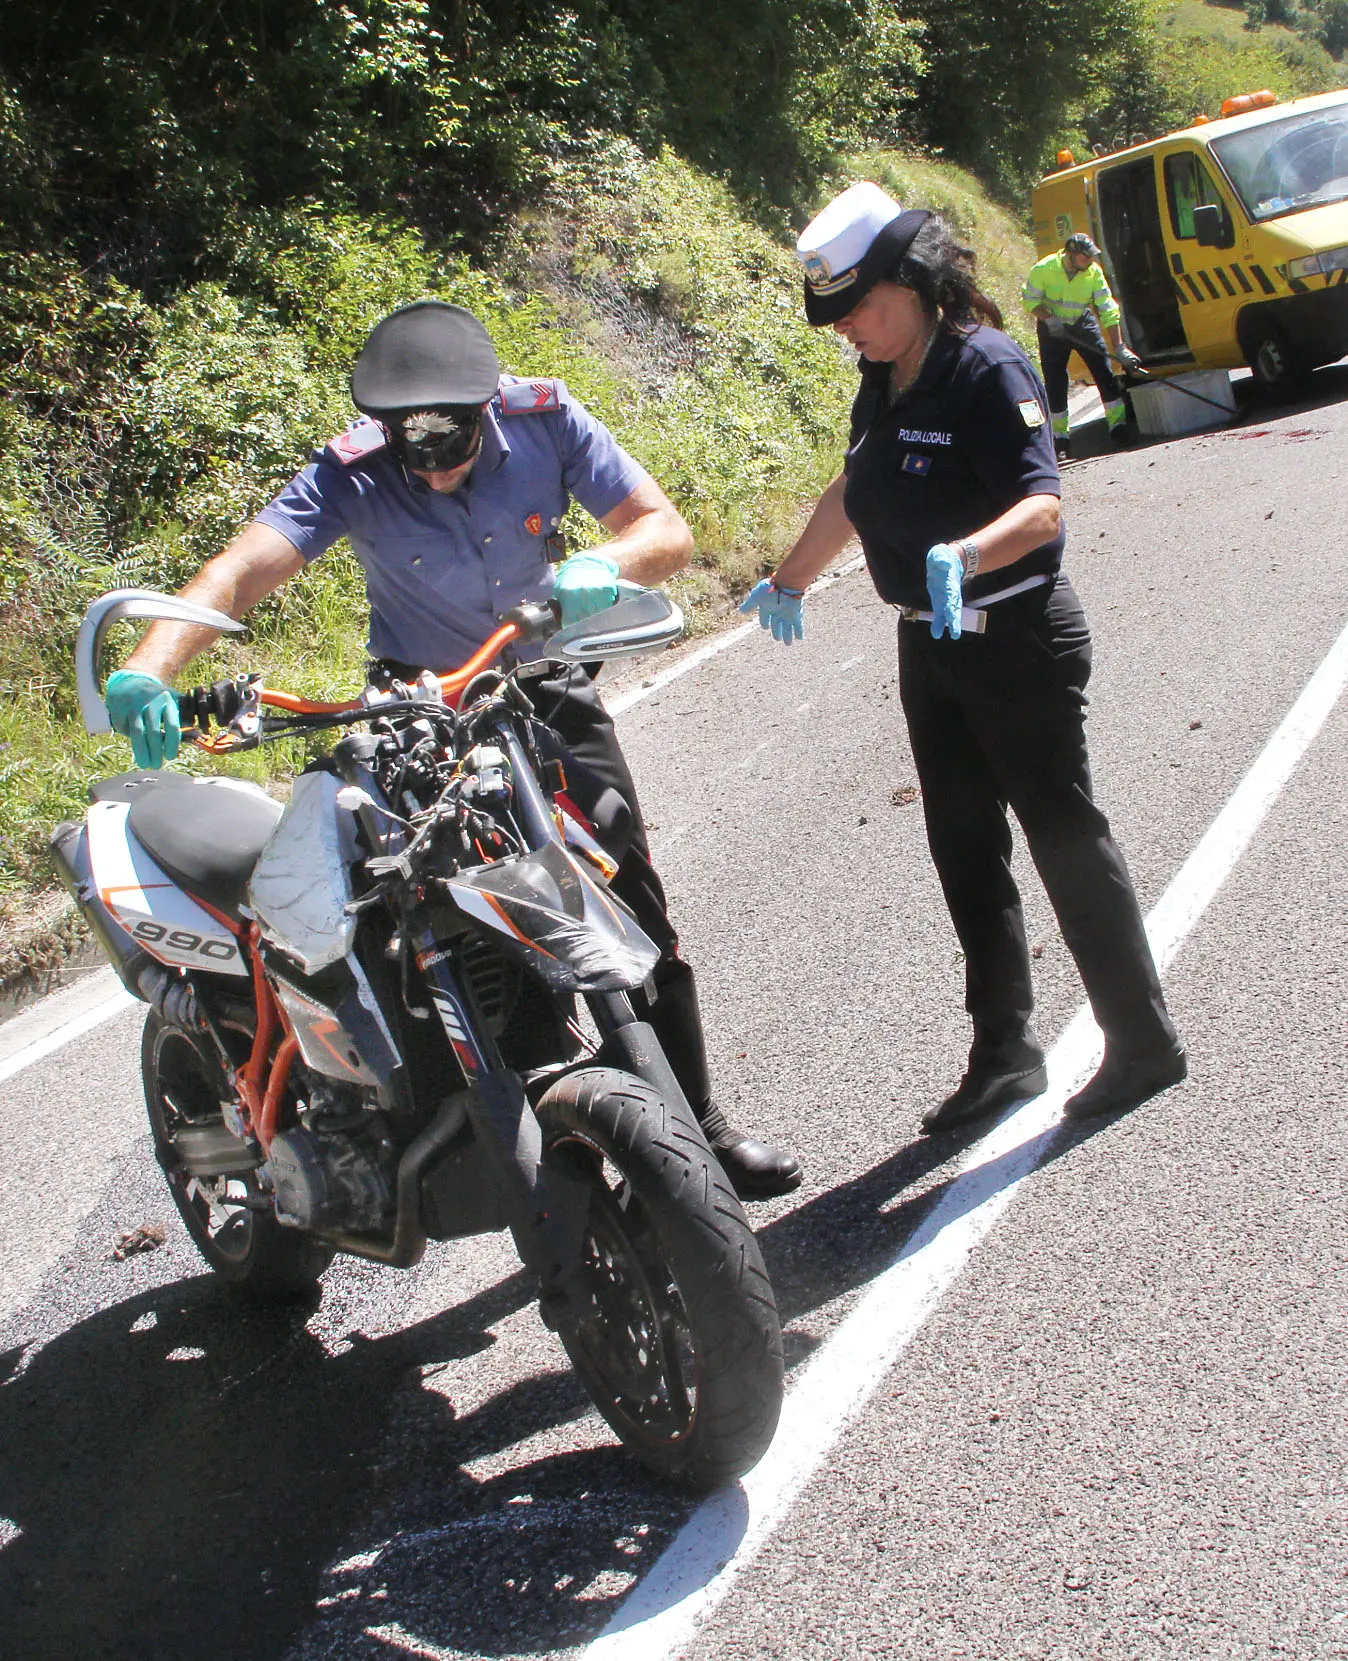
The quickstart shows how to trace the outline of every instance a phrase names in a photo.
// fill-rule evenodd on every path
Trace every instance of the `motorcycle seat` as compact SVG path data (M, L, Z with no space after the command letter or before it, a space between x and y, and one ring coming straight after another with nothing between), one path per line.
M170 877L192 896L235 921L244 921L242 909L251 872L284 809L258 787L237 780L197 779L170 773L122 774L97 786L94 793L97 800L130 800L129 828L132 834Z

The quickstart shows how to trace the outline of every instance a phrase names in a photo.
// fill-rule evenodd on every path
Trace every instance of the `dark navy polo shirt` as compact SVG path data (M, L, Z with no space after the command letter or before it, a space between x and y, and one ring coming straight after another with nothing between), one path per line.
M853 406L850 442L846 459L845 510L860 539L877 592L889 603L928 607L925 554L932 545L972 535L1028 495L1060 493L1060 482L1043 385L1022 349L1000 331L980 325L964 335L942 329L914 386L892 403L886 403L890 365L861 361L862 382ZM1039 572L1054 573L1060 564L1065 535L1059 536L1009 566L977 575L965 585L966 600L973 600Z
M508 412L499 393L484 413L482 448L470 476L453 495L438 494L399 467L376 424L362 420L321 450L256 518L287 537L307 563L345 536L363 567L371 614L370 654L445 671L463 663L497 627L506 612L523 601L545 599L553 590L553 572L547 545L573 497L598 520L617 506L649 475L557 380L531 382L543 397L539 406ZM506 389L525 383L504 376Z

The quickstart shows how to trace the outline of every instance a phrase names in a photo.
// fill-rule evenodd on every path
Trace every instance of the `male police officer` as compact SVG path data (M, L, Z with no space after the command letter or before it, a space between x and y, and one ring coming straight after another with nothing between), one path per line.
M1116 442L1127 441L1127 412L1118 381L1110 368L1105 336L1112 354L1129 372L1141 368L1141 360L1123 343L1120 324L1121 313L1099 263L1100 249L1087 234L1078 231L1067 238L1061 251L1048 256L1032 267L1023 287L1023 303L1037 321L1038 346L1056 451L1060 461L1070 457L1070 420L1068 410L1068 359L1075 350L1090 370L1104 406L1110 437Z
M650 585L684 566L693 546L687 523L653 479L556 380L503 377L488 332L469 311L427 299L399 309L374 328L352 369L351 398L364 417L324 447L255 519L181 591L185 596L237 618L345 535L363 568L371 611L370 654L402 679L425 667L440 671L466 660L519 602L556 597L566 623L614 604L619 577ZM548 671L534 684L535 705L575 757L627 800L637 830L612 886L661 950L652 997L634 996L659 1036L678 1081L738 1194L748 1198L784 1193L798 1186L802 1172L793 1156L731 1128L713 1103L693 973L680 958L659 877L651 865L639 805L627 765L589 674L572 667ZM216 636L208 629L159 622L107 683L107 704L114 727L131 738L136 765L156 767L179 748L178 710L167 683ZM601 549L575 553L554 570L549 558L571 496L612 534Z

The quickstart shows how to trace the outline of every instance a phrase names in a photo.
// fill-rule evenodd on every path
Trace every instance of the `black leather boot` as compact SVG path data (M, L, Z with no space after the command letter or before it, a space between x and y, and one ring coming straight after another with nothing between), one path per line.
M798 1160L789 1153L729 1126L721 1109L713 1103L702 1025L693 972L681 959L667 959L657 967L655 1000L633 1000L654 1030L675 1075L711 1147L740 1199L772 1198L792 1191L800 1185L803 1173Z
M977 1027L966 1071L957 1089L923 1117L920 1128L928 1135L990 1115L1015 1101L1028 1100L1044 1091L1048 1083L1044 1053L1033 1032L1027 1027L999 1037Z
M1177 1035L1173 1043L1144 1052L1128 1053L1107 1047L1101 1066L1089 1082L1065 1103L1064 1119L1078 1120L1131 1110L1185 1079L1188 1071L1186 1050Z

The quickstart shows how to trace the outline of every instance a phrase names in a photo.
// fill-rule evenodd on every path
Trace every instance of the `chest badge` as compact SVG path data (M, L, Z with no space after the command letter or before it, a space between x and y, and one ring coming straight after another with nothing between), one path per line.
M907 474L925 477L930 471L932 459L930 455L914 452L906 452L903 456L900 463L900 471Z
M525 518L524 523L525 528L529 535L536 536L542 532L542 519L540 514L532 513Z
M1020 401L1018 407L1027 428L1033 430L1042 426L1045 419L1044 413L1037 401L1031 400Z

